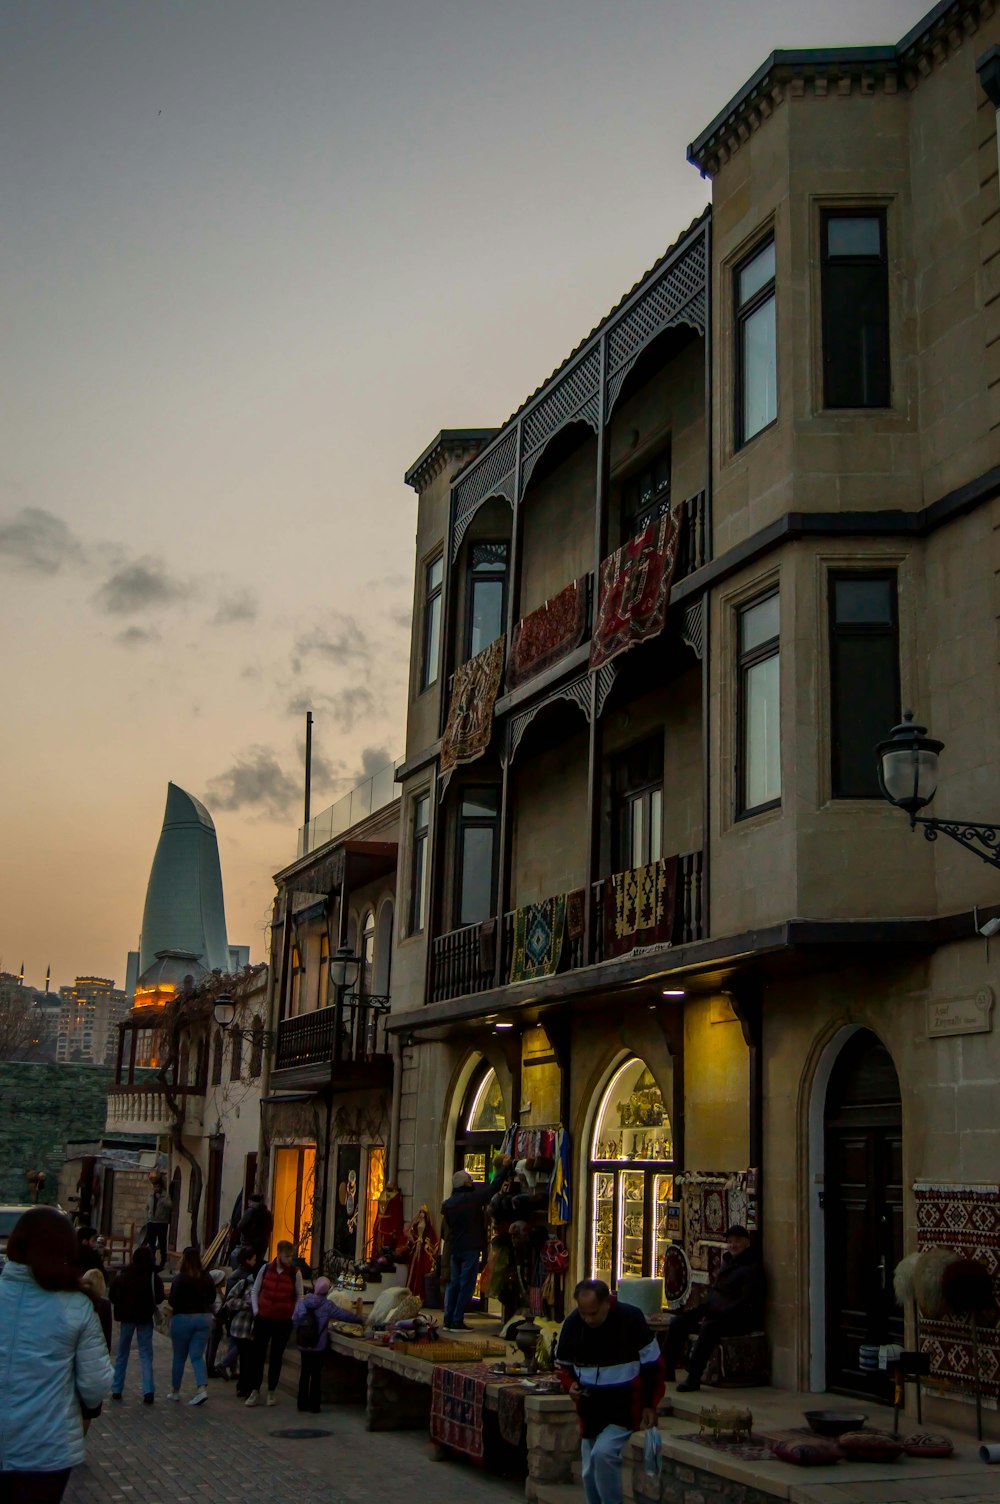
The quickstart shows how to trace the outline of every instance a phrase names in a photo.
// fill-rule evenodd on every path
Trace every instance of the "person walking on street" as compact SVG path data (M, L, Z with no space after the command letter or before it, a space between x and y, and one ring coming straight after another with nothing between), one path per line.
M203 1405L208 1398L205 1350L212 1324L212 1313L217 1293L215 1284L204 1271L197 1250L190 1247L184 1250L179 1273L172 1282L168 1298L173 1314L171 1322L172 1362L172 1383L166 1399L178 1401L186 1360L190 1358L197 1391L187 1403L191 1406Z
M448 1280L443 1321L445 1330L465 1330L464 1316L474 1293L476 1280L482 1264L486 1235L484 1209L491 1198L498 1192L512 1160L508 1154L501 1161L501 1168L490 1182L477 1186L467 1171L457 1171L453 1178L453 1193L443 1204L441 1216L444 1240L449 1250Z
M70 1220L52 1207L37 1206L22 1215L11 1232L6 1249L7 1261L0 1275L0 1331L4 1336L0 1361L0 1495L7 1504L60 1504L72 1468L84 1460L85 1448L81 1406L99 1406L111 1387L111 1365L96 1309L80 1287L77 1240Z
M337 1321L363 1325L360 1299L351 1310L340 1306L327 1298L332 1283L324 1276L315 1281L314 1290L297 1302L292 1318L300 1354L300 1377L298 1391L298 1411L319 1414L321 1410L322 1373L329 1342L329 1322Z
M165 1297L163 1283L155 1268L154 1249L146 1244L135 1249L131 1263L116 1276L110 1288L110 1299L114 1315L119 1324L118 1348L112 1385L112 1400L121 1402L133 1337L138 1346L144 1405L153 1405L155 1396L153 1361L153 1323L156 1310Z
M153 1249L156 1260L156 1271L164 1269L167 1260L169 1229L173 1211L173 1202L163 1174L158 1171L151 1171L149 1177L151 1192L147 1202L145 1244Z
M694 1331L698 1334L688 1365L687 1380L676 1385L679 1392L694 1392L700 1389L702 1374L713 1350L724 1336L744 1334L760 1329L763 1321L764 1277L758 1250L752 1243L745 1227L734 1223L726 1232L727 1252L723 1255L721 1267L704 1301L699 1305L674 1317L667 1331L665 1354L668 1381L674 1382L676 1365L681 1359L688 1338Z
M253 1249L256 1254L259 1266L263 1264L266 1259L273 1227L273 1218L265 1203L263 1195L254 1195L249 1198L248 1209L240 1220L237 1231L243 1244Z
M659 1347L641 1310L613 1299L606 1282L589 1278L577 1285L574 1293L576 1305L563 1324L556 1351L556 1367L560 1381L576 1404L582 1435L583 1486L587 1504L621 1504L623 1497L621 1472L623 1449L633 1431L655 1427L657 1406L664 1392L663 1365Z
M246 1400L254 1387L255 1361L253 1336L254 1316L252 1302L252 1292L257 1270L257 1256L250 1247L242 1247L239 1252L237 1271L227 1291L221 1314L224 1323L228 1323L230 1341L238 1356L237 1396ZM232 1358L228 1352L221 1363L224 1370L232 1366Z
M267 1363L267 1406L276 1404L276 1392L281 1372L283 1355L292 1331L292 1318L296 1305L304 1296L302 1275L294 1266L294 1247L290 1242L282 1241L277 1244L276 1258L261 1268L252 1286L251 1299L254 1316L254 1365L251 1391L245 1403L248 1409L258 1405L260 1388L264 1378L265 1359Z
M98 1244L98 1237L97 1230L91 1226L85 1226L80 1229L77 1235L76 1264L81 1275L91 1269L96 1269L103 1273L103 1259Z

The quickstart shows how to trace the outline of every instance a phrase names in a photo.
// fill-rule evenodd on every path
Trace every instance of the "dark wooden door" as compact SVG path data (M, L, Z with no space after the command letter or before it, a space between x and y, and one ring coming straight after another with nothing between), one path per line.
M205 1245L210 1244L218 1232L221 1210L222 1181L225 1139L224 1135L214 1135L209 1138L209 1149L205 1212Z
M903 1253L902 1125L899 1086L891 1057L875 1036L863 1030L848 1042L831 1078L827 1096L824 1199L826 1243L827 1388L880 1400L891 1400L891 1384L884 1372L861 1368L860 1346L903 1342L903 1318L893 1295L893 1271Z

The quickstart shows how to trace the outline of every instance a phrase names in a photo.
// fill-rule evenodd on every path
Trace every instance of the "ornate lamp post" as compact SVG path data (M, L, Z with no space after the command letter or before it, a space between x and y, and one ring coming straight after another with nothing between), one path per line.
M902 721L877 748L879 787L884 798L908 814L912 830L920 824L927 840L934 841L943 833L990 865L1000 868L1000 825L974 821L938 819L918 813L931 802L937 789L939 758L945 743L927 735L927 727L914 723L913 711L906 711Z
M215 1022L222 1031L230 1037L237 1035L245 1041L252 1043L268 1053L275 1048L276 1036L272 1031L253 1029L233 1028L236 1012L236 1005L228 994L222 993L216 997L213 1006L213 1014Z

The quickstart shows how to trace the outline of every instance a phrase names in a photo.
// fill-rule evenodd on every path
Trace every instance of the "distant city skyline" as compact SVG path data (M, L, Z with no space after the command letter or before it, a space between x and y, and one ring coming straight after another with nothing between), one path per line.
M674 0L511 0L502 7L460 0L375 0L363 7L326 0L217 0L211 7L129 6L118 0L7 0L0 70L0 125L7 148L0 572L5 608L2 682L9 729L0 752L5 834L0 853L0 965L30 977L122 976L140 933L144 893L168 779L203 799L217 823L229 928L262 959L276 871L293 857L301 815L303 713L315 712L314 812L378 768L402 745L416 502L401 476L440 428L499 425L707 203L708 186L685 160L686 147L773 48L894 42L927 10L924 0L681 5Z

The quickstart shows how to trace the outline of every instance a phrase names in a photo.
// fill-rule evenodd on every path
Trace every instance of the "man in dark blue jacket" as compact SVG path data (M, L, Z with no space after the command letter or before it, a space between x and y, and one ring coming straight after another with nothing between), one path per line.
M443 1325L446 1330L465 1330L464 1315L474 1292L476 1280L481 1267L485 1243L484 1207L501 1188L507 1170L512 1162L508 1154L501 1162L501 1168L491 1181L478 1186L467 1171L457 1171L453 1178L453 1193L442 1206L443 1237L450 1250L447 1288Z

